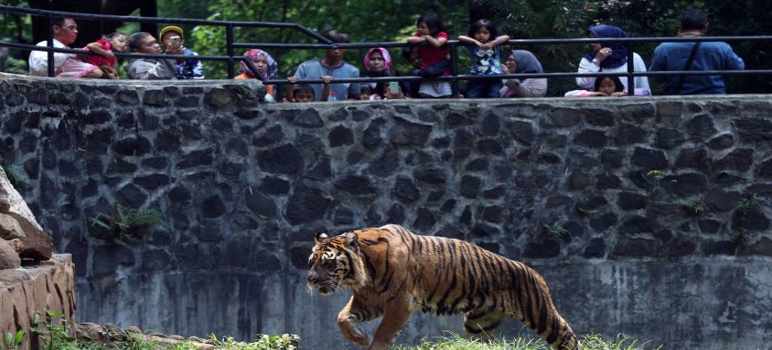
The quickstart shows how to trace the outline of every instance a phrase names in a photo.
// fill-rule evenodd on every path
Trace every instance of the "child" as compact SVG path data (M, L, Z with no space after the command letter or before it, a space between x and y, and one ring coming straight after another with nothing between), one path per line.
M429 13L419 17L416 23L417 27L416 33L407 39L407 42L414 45L418 45L417 52L421 62L421 70L419 74L424 77L431 78L449 74L450 72L450 66L447 43L448 39L448 35L444 30L444 26L440 17L434 13ZM419 97L432 98L437 98L448 97L452 95L450 83L446 81L438 81L422 81L419 87Z
M496 28L491 21L483 18L472 23L468 32L469 36L459 35L459 41L475 45L469 48L469 52L473 63L469 74L480 76L494 76L502 73L501 58L501 50L500 45L507 42L510 36L504 35L499 36ZM466 97L473 98L491 98L500 97L499 91L502 86L501 79L495 78L470 80L467 85Z
M180 59L175 59L176 69L176 79L204 79L203 67L201 61L192 57L199 54L184 46L184 32L182 28L178 26L170 25L161 29L159 33L159 38L165 54L190 56L192 58Z
M594 91L584 90L574 90L570 91L565 94L566 97L582 97L605 96L603 97L611 96L618 97L625 96L624 85L618 76L609 76L605 75L597 77L594 84Z
M118 75L116 69L117 63L117 59L112 50L119 52L126 52L128 49L128 39L127 35L119 32L115 32L105 36L94 42L88 44L85 48L97 55L82 55L81 60L87 63L92 64L100 68L103 73L102 78L113 79L118 79Z
M296 103L311 102L315 100L314 90L307 84L292 84L290 88L286 98L283 100L286 102L294 102Z

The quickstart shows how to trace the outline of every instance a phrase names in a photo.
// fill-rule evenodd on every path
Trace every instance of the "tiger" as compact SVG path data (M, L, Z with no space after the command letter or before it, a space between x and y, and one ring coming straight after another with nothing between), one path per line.
M317 290L322 295L329 295L341 289L352 289L352 295L337 317L337 324L344 338L364 348L372 350L385 350L391 345L413 311L419 310L440 315L464 313L464 330L471 336L485 336L495 329L504 317L516 318L533 330L556 350L579 350L579 342L569 323L559 314L544 278L537 272L523 263L509 259L462 240L440 237L418 235L399 225L390 224L380 227L362 228L331 237L324 233L316 233L309 261L307 284L310 291ZM356 324L383 317L371 340Z

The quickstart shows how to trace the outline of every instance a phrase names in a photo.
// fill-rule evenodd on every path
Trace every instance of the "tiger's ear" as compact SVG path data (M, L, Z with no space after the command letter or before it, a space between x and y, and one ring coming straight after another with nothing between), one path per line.
M343 236L347 245L353 247L357 247L357 237L355 233L353 232L347 232L343 234Z
M321 240L329 238L327 237L329 236L325 233L316 233L314 239L316 244L320 243Z

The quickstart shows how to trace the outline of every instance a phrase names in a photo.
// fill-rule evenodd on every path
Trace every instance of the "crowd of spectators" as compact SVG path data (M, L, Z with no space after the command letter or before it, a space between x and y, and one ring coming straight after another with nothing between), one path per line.
M331 29L321 34L334 44L322 58L308 60L298 66L283 91L273 84L266 85L266 101L302 102L359 99L369 100L413 98L457 98L536 97L545 96L549 84L546 78L513 79L499 77L503 74L544 73L542 64L532 52L516 48L505 56L503 47L511 38L499 32L490 20L481 19L472 23L467 33L458 37L459 42L467 47L470 60L468 74L475 76L461 90L445 79L437 79L451 74L451 61L448 45L449 36L440 17L432 12L418 17L415 33L407 39L408 46L402 49L399 56L410 64L407 72L397 72L389 49L378 47L369 49L362 59L362 69L344 60L346 49L334 45L349 42L348 34ZM197 53L185 46L184 33L182 27L171 25L162 28L158 34L159 41L152 33L140 32L131 34L111 33L85 46L86 54L54 53L54 76L65 78L119 78L115 52L134 52L154 56L129 59L125 75L130 79L204 79L205 73ZM647 72L647 66L641 55L628 49L623 42L604 41L590 44L589 49L579 60L578 73L598 73L602 76L576 78L577 90L567 91L565 97L628 96L628 77L602 73L626 73L631 55L634 72ZM662 42L655 50L649 70L658 71L721 70L743 70L745 64L726 42L683 42ZM661 80L668 94L725 94L726 87L721 75L670 75ZM263 81L278 79L279 63L268 52L255 48L244 52L237 79L257 79ZM679 37L694 38L702 37L709 27L706 15L701 10L689 9L681 15ZM77 23L71 18L59 18L52 23L53 47L68 48L76 40L78 33ZM48 76L48 52L32 51L29 57L29 74ZM606 24L589 26L589 36L597 38L623 38L627 36L621 28ZM346 79L364 77L381 78L401 75L420 76L421 80L403 81L347 82ZM633 95L643 96L653 94L647 76L636 76ZM306 84L303 80L318 80L322 84ZM37 46L47 46L47 41L41 41Z

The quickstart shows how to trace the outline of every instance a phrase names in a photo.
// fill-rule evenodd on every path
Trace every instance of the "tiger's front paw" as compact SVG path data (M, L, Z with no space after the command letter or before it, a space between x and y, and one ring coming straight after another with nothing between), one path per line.
M354 329L354 330L351 335L351 341L360 346L364 348L368 347L370 344L369 337L358 329Z

